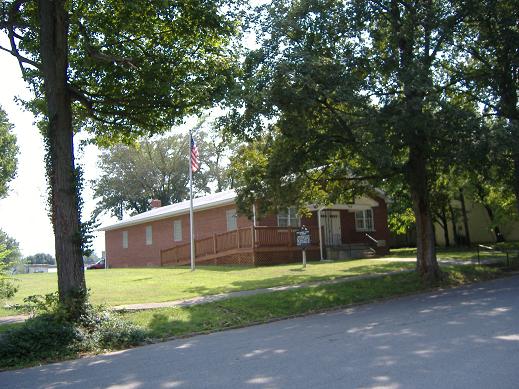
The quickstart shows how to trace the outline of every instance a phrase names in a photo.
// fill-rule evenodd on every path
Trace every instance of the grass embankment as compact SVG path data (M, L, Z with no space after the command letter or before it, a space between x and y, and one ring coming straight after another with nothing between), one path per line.
M86 279L90 292L92 303L113 306L136 303L171 301L194 297L243 290L247 290L325 280L332 280L336 278L379 273L414 268L412 263L399 263L368 259L351 261L337 261L330 263L310 262L306 269L302 269L300 264L294 264L266 267L222 266L200 266L194 273L187 268L150 268L95 270L86 271ZM44 274L24 274L15 276L19 290L9 304L21 304L24 298L31 295L51 293L57 291L57 277L55 272ZM16 314L13 310L7 310L0 306L0 317Z
M188 307L182 307L123 313L116 316L124 320L121 328L131 328L132 323L138 325L144 335L150 339L155 340L205 332L216 331L255 324L332 309L425 291L435 287L451 287L473 282L491 279L501 276L503 272L502 268L477 266L444 266L445 278L442 283L432 286L424 284L414 271L368 279L303 288L287 291L235 298L223 301ZM100 349L87 344L85 350L78 348L77 343L65 343L51 353L45 354L46 347L39 347L40 354L37 359L26 358L23 354L14 358L9 352L4 359L0 358L0 368L24 367L36 364L73 358L85 353L95 353L125 346L115 346L110 337L118 334L108 332L108 342ZM46 338L37 336L35 341ZM23 341L19 334L17 341Z
M231 299L219 302L187 307L168 308L136 312L129 312L122 314L124 318L146 329L151 338L163 338L243 326L331 309L424 291L438 287L449 287L496 278L504 273L500 268L477 266L445 266L445 280L437 285L431 286L424 284L415 272L383 276L377 278L319 286Z

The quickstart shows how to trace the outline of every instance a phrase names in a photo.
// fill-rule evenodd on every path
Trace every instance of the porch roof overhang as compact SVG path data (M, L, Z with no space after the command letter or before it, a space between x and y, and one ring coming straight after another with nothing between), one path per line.
M352 212L364 210L379 206L379 202L371 198L364 196L354 200L356 201L352 204L335 204L327 206L309 205L308 207L310 211L329 210L347 210Z

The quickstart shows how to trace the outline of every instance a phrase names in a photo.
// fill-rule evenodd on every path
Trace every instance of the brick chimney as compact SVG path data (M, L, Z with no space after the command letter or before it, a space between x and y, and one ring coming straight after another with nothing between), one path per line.
M162 207L161 206L161 200L157 199L152 199L151 202L151 208L153 209Z

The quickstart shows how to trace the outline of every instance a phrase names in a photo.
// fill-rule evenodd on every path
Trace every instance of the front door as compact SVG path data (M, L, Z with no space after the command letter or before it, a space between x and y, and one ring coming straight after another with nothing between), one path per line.
M326 246L338 246L342 244L341 232L340 211L336 210L322 210L321 213L321 224L324 230L324 242Z

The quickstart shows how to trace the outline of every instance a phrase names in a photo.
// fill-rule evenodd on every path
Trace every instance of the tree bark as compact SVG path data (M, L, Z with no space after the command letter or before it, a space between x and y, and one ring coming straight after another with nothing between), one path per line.
M513 156L514 169L513 172L513 189L515 196L515 203L518 214L519 214L519 153L518 153Z
M494 232L496 241L497 243L506 241L503 235L500 230L499 226L495 225L495 221L494 214L492 209L489 205L485 203L483 205L489 217L492 227L492 231Z
M409 182L414 214L416 219L417 241L417 271L427 282L434 282L440 280L442 276L436 257L435 238L433 226L433 219L428 199L426 161L421 147L415 145L410 146L409 167Z
M456 219L456 217L454 209L450 203L449 205L449 210L451 217L451 226L452 224L454 242L456 245L459 244L459 238L457 230Z
M39 0L40 49L47 107L48 128L45 137L47 144L46 156L47 162L47 171L51 193L51 214L55 238L55 246L58 275L58 288L60 301L65 304L73 303L72 298L85 291L86 287L82 257L79 205L75 173L71 103L71 99L67 87L68 47L68 23L64 0Z
M445 246L448 247L450 246L450 241L448 229L448 222L445 208L442 208L441 211L440 217L441 221L441 225L444 231L444 234Z
M471 246L471 240L468 221L468 216L467 214L465 201L463 189L461 188L460 187L459 191L462 213L465 232L465 243L467 246Z

